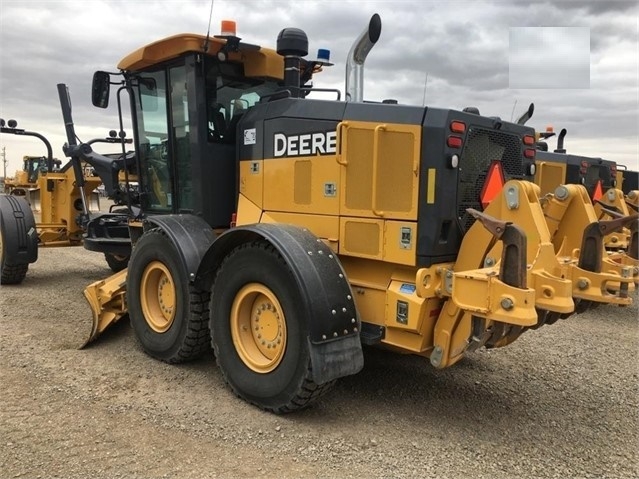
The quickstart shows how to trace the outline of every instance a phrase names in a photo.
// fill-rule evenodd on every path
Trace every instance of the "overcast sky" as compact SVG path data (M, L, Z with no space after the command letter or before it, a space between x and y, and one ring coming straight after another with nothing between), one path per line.
M300 27L309 37L309 57L314 57L318 48L329 48L334 66L315 77L315 86L344 90L345 58L355 38L361 33L374 13L381 15L382 33L365 64L364 99L376 101L393 97L402 103L461 109L476 105L482 114L516 120L533 102L536 110L528 124L542 130L551 123L557 132L562 128L569 130L564 144L570 153L604 157L639 171L639 10L637 1L575 0L545 2L507 0L497 1L322 1L214 0L211 34L219 33L221 19L236 19L238 34L244 41L274 48L278 33L285 27ZM17 120L20 128L41 133L52 141L54 155L63 160L62 146L65 137L56 84L69 84L76 132L83 141L106 136L107 132L118 127L115 107L105 111L91 106L90 85L94 70L114 70L119 60L134 49L163 37L184 32L206 34L209 21L210 0L152 1L148 0L20 1L0 0L0 118ZM6 147L8 176L20 167L22 155L44 155L47 151L38 139L0 134L0 147ZM579 76L571 89L569 66L577 62ZM545 71L546 84L533 81L535 71ZM585 79L584 61L590 61L589 78ZM590 53L584 53L584 42L590 42ZM555 139L549 140L551 151L555 146ZM550 79L558 71L565 72Z

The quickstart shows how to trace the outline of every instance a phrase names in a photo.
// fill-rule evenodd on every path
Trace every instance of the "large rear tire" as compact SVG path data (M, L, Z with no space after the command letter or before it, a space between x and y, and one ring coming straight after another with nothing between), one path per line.
M6 242L4 227L0 221L0 284L4 285L13 284L18 284L22 282L26 276L29 264L17 264L11 265L7 264L6 257L7 247L5 247Z
M270 244L263 240L239 246L228 255L219 270L213 286L210 306L212 342L217 362L226 381L238 396L259 407L277 413L286 413L306 407L323 394L333 385L334 381L318 386L312 379L312 374L307 326L302 307L303 299L291 272L285 261Z
M132 327L145 352L153 357L169 363L178 363L196 359L210 349L210 334L208 324L209 313L208 308L210 292L200 290L189 284L185 267L177 250L165 234L159 228L145 233L135 246L132 253L127 274L127 301Z
M20 284L25 278L28 270L29 264L37 259L37 238L34 233L36 225L32 211L24 198L1 194L0 199L0 285Z

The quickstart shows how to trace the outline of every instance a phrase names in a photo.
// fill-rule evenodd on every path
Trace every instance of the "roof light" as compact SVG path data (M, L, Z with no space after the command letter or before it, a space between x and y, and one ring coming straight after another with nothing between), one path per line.
M221 23L221 32L220 36L224 37L228 36L232 36L235 37L236 35L236 22L231 20L222 20Z
M592 199L593 201L597 201L601 199L603 195L603 192L601 180L598 180L596 185L595 188Z
M547 125L546 128L546 132L554 132L554 128L553 125Z
M447 139L447 143L448 147L453 148L461 148L463 141L461 137L450 135Z
M466 129L466 125L464 122L458 121L452 121L450 124L450 130L455 133L464 133Z
M524 137L523 135L523 142L524 144L529 146L534 145L535 141L535 139L533 136L529 135L525 135Z
M488 205L497 195L502 189L505 182L501 161L493 161L490 166L488 171L486 180L482 188L480 199L483 208L485 209Z
M330 50L326 49L323 49L319 48L317 54L317 58L315 61L316 64L322 66L333 66L333 63L330 62Z

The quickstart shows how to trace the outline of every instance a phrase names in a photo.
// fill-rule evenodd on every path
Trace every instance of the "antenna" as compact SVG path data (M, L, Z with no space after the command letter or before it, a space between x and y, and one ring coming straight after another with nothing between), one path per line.
M427 71L425 78L423 93L422 107L423 106L425 106L426 98L426 93L428 78L428 73Z
M511 113L511 117L510 121L512 122L514 116L514 112L517 104L517 98L514 102L513 108Z
M210 12L209 16L209 20L206 37L202 47L205 54L208 50L210 34L210 29L212 18L213 6L214 0L211 0Z
M6 152L6 148L7 147L3 146L1 155L3 159L3 167L4 169L3 182L6 181L7 171L7 165Z

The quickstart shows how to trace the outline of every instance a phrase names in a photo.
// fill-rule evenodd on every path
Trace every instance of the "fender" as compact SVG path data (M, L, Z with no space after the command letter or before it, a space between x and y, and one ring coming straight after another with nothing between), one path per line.
M146 230L157 227L166 233L180 255L190 283L195 279L197 270L201 259L215 240L215 235L209 224L199 217L194 215L184 214L176 215L160 215L147 217L144 222L144 229Z
M23 198L17 196L1 194L0 197L0 222L2 222L2 230L4 234L4 240L2 244L4 251L5 264L8 266L32 263L36 262L38 257L38 238L34 216L32 211L27 201Z
M303 320L307 321L314 381L321 384L337 378L359 372L363 366L363 356L359 334L361 324L350 285L337 255L318 238L306 229L291 225L275 224L255 224L231 229L219 236L203 257L195 279L196 285L202 289L211 289L216 272L226 255L235 247L246 242L263 239L272 244L288 265L300 291L305 312Z

